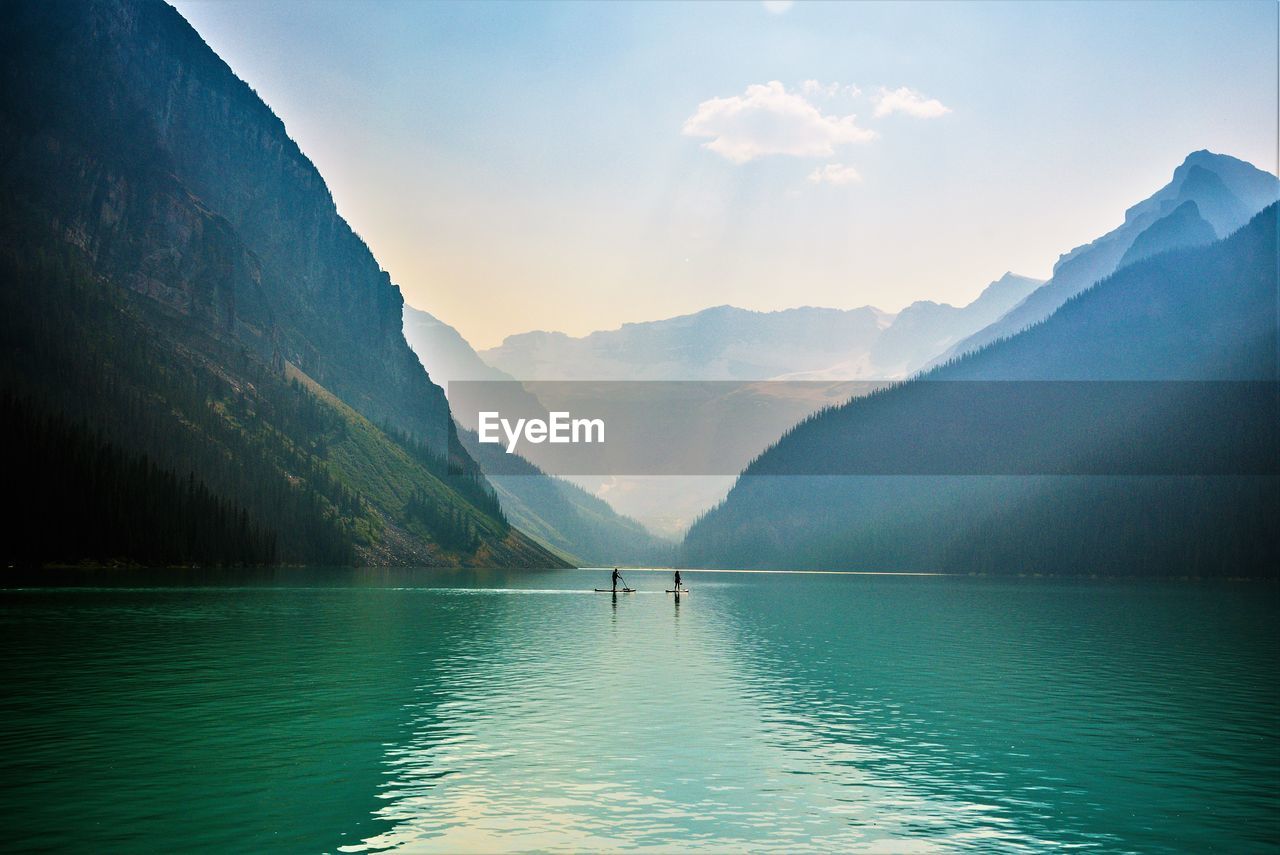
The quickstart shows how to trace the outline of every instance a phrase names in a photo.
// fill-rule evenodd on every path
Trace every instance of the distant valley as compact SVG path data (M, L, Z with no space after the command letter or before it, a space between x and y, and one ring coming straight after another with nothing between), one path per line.
M424 311L406 305L404 317L405 335L437 383L446 387L455 380L770 380L831 381L900 378L917 369L949 346L991 322L1043 283L1037 280L1008 273L986 286L977 299L962 308L920 300L895 315L871 307L849 310L807 307L771 312L755 312L729 306L714 307L688 316L635 324L574 339L561 333L532 332L508 337L502 346L477 353L454 328ZM680 536L698 514L724 497L734 479L730 476L669 477L571 476L567 480L665 536ZM793 417L797 421L823 404L795 401ZM523 479L493 478L500 490L518 489ZM743 466L773 438L761 437L758 447L742 454Z
M976 299L962 308L920 300L894 315L868 306L851 310L805 307L765 313L724 306L674 318L629 324L579 337L541 330L509 336L500 346L477 353L451 326L425 313L405 307L405 334L439 383L452 379L593 380L900 380L1012 335L1048 317L1067 300L1115 272L1167 251L1206 245L1233 231L1278 195L1276 177L1232 157L1201 151L1190 154L1162 188L1125 211L1123 225L1063 255L1048 282L1008 273L987 285ZM724 498L735 480L729 477L645 478L618 476L574 476L569 480L666 536L679 536L697 516ZM797 422L819 407L796 410Z

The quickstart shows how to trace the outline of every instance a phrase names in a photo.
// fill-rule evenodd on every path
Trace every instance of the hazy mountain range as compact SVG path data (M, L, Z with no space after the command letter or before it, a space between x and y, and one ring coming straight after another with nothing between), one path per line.
M427 369L433 380L447 391L447 383L454 381L499 381L512 380L512 376L487 364L456 329L427 312L405 304L403 308L403 327L405 338Z
M692 527L684 543L683 561L700 565L1033 573L1169 575L1272 575L1280 564L1280 541L1273 524L1280 506L1276 467L1277 293L1276 205L1272 205L1232 236L1214 243L1168 250L1137 261L1069 300L1042 323L894 388L822 413L797 426L746 470L725 501ZM1175 398L1147 397L1140 385L1128 411L1114 413L1102 424L1071 408L1051 412L1036 434L966 435L967 403L956 396L983 394L980 382L1013 380L1266 381L1246 404L1242 424L1215 422L1214 386L1177 386ZM844 475L848 460L922 433L937 442L948 436L1016 459L1028 449L1047 448L1070 460L1109 460L1118 474L1150 453L1195 449L1249 464L1239 474L1145 475ZM1196 243L1203 234L1194 228L1187 233ZM1190 218L1180 206L1168 215Z
M562 333L532 332L508 337L502 346L477 354L455 329L426 312L405 306L405 335L437 383L459 380L751 380L766 379L835 380L905 376L968 334L988 325L1042 282L1007 272L964 308L922 300L893 315L871 307L849 310L807 307L771 312L756 312L729 306L713 307L691 315L629 325L575 339ZM528 531L569 529L565 510L580 507L584 496L604 497L628 524L632 517L665 537L679 537L698 514L724 497L734 480L729 476L658 478L615 476L574 476L549 489L519 476L490 479L507 495L506 507L520 507L562 522L545 525L514 517ZM628 551L615 561L648 560L647 556L665 553L662 541L635 553ZM623 541L607 539L602 531L592 536L597 542L634 542L626 528L615 532ZM555 538L546 541L570 554L597 554L573 549ZM584 495L569 493L548 504L547 497L570 487ZM796 420L821 405L795 409ZM589 518L598 525L603 519L593 513ZM518 503L513 492L525 493ZM744 466L753 452L742 457Z
M1112 273L1125 264L1156 251L1183 245L1192 245L1228 235L1280 195L1280 179L1236 158L1203 150L1192 153L1175 170L1169 183L1145 200L1127 209L1122 224L1089 244L1079 246L1060 257L1049 280L997 320L949 348L935 363L954 357L1020 331L1045 318L1074 295Z
M973 302L961 308L927 301L915 302L896 315L869 306L847 310L807 307L760 313L726 305L664 320L625 324L619 328L575 338L559 332L537 331L508 336L500 346L479 353L486 364L521 380L676 380L881 379L905 376L952 344L993 321L1043 283L1010 273L989 284Z
M1167 249L1206 243L1229 234L1280 195L1278 178L1230 156L1199 151L1189 155L1162 189L1126 210L1123 224L1092 242L1065 253L1055 265L1053 278L1043 281L1008 273L987 285L976 299L963 307L918 300L894 315L870 306L847 310L805 307L763 313L723 305L668 319L632 323L578 337L552 331L533 331L508 336L500 346L477 352L452 327L427 313L406 306L404 321L406 335L436 379L619 380L900 379L922 368L1016 332L1044 318L1068 299L1121 267Z
M669 564L674 556L674 542L657 538L640 523L616 511L611 505L574 482L548 475L520 456L496 461L494 455L506 455L499 447L478 443L473 425L460 425L460 436L470 454L487 470L521 468L521 474L488 475L488 481L495 487L506 514L518 528L577 564L644 563ZM406 338L436 381L447 389L449 383L457 381L510 381L512 377L486 364L456 329L421 310L404 306L404 329Z
M1277 178L1233 158L1201 151L1188 156L1167 185L1126 212L1124 225L1061 257L1048 283L1009 273L987 286L976 300L962 308L920 300L894 315L869 307L841 310L806 307L762 314L724 305L677 318L634 324L577 338L554 332L531 332L508 337L501 346L477 354L453 328L425 313L406 307L405 334L439 379L680 379L817 379L900 378L1043 319L1071 297L1112 273L1171 250L1207 245L1237 227L1277 196ZM524 525L532 531L558 529L533 522L538 513L564 520L582 519L576 509L586 497L606 496L613 506L665 534L679 534L701 511L724 498L734 479L719 477L657 478L577 476L570 483L554 478L550 488L522 477L503 479L506 506L525 508ZM692 563L715 561L718 555L738 563L766 554L723 543L709 551L702 546L719 517L714 515L693 533L683 559ZM1027 352L1023 345L1011 349L1025 369L1042 364L1048 353ZM621 538L595 538L607 549L633 537L626 516ZM572 555L569 538L551 539L547 541ZM635 555L663 554L650 543ZM1205 355L1187 347L1182 353L1194 361ZM774 566L785 566L791 557L781 552ZM733 514L733 501L716 514ZM520 500L507 490L523 490ZM1163 365L1186 364L1167 358Z
M995 319L1041 283L1010 273L989 284L973 302L963 307L920 300L894 315L869 307L851 310L806 307L765 313L724 306L665 320L627 325L575 339L560 333L535 332L508 337L504 346L478 354L454 328L426 312L406 305L404 312L405 336L440 385L459 380L600 380L752 380L759 379L832 380L905 376L952 344ZM614 531L620 541L595 528L615 522L594 512L579 523L593 528L592 542L636 545L629 527L632 517L665 537L679 537L698 514L725 496L734 479L730 476L659 478L618 476L571 476L551 488L533 484L529 476L490 477L510 508L522 509L512 519L528 531L566 531L574 528L572 510L583 506L584 497L606 497L625 526ZM545 542L566 553L605 562L604 553L572 547L567 540L552 538ZM618 561L645 560L666 550L665 542L657 542L636 553L629 548ZM793 420L798 420L822 405L795 398ZM744 465L774 437L768 435L740 459ZM536 523L531 517L540 513L548 519ZM566 490L554 503L547 498Z
M1126 212L1124 225L1060 258L1054 277L995 322L935 361L941 366L905 386L816 415L793 429L746 470L725 501L692 527L684 543L683 561L737 565L1010 572L1181 574L1273 572L1279 550L1268 522L1279 508L1275 477L874 476L811 477L820 472L847 472L847 460L913 436L931 445L957 428L960 413L939 408L940 396L918 393L937 381L1080 380L1274 380L1277 367L1276 226L1274 205L1248 223L1248 218L1277 198L1277 178L1231 157L1201 151L1188 156L1167 185ZM1063 411L1050 445L1126 460L1153 446L1231 443L1230 433L1198 435L1198 407L1206 427L1212 420L1194 396L1174 409L1134 410L1127 429L1109 435ZM982 436L984 445L1017 451L1012 436ZM809 472L772 478L765 472Z
M1277 178L1229 156L1200 151L1188 156L1164 187L1126 212L1124 225L1061 257L1048 283L1009 273L986 287L977 299L963 308L920 300L894 315L869 307L851 310L805 308L763 313L722 306L671 319L633 324L576 338L561 333L531 332L508 337L501 346L476 354L455 330L426 314L416 316L406 309L406 331L415 348L458 379L498 379L514 375L524 379L812 379L901 378L977 346L1007 336L1048 315L1066 299L1118 269L1167 250L1206 244L1242 223L1277 196ZM726 496L733 479L711 476L696 478L575 477L572 481L664 534L679 534L700 512Z

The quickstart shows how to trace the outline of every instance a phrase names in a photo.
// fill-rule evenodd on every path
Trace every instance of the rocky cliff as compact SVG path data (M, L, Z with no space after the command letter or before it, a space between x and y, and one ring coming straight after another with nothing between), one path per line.
M400 292L338 212L323 180L274 115L172 8L156 0L85 0L51 3L6 3L0 26L0 399L36 437L42 424L57 425L92 456L125 471L141 466L152 483L178 485L232 521L247 547L231 551L254 562L552 566L563 561L509 525L491 488L458 441L446 401L402 336ZM46 490L40 466L25 466L17 491L48 498L2 557L31 561L223 561L182 522L191 516L157 509L148 519L167 529L128 537L82 537L72 552L61 530L92 532L91 515L123 501L89 466L66 468L77 481ZM165 548L118 554L119 544L155 544ZM4 453L21 462L26 450L6 440ZM131 527L143 517L123 513Z
M208 47L176 11L158 0L88 0L79 3L15 4L7 9L2 38L6 69L6 159L1 179L17 197L27 200L100 265L120 273L132 287L177 310L221 326L255 349L297 366L377 423L387 423L444 451L449 439L447 405L440 389L430 382L401 333L402 294L339 214L322 178L268 107Z

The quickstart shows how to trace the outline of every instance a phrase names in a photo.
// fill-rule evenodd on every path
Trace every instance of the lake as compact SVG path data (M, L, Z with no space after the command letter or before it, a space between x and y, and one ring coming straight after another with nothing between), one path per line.
M335 852L649 848L662 851L822 850L886 852L1019 851L1273 851L1280 841L1277 586L1263 583L1006 580L955 577L685 572L690 594L675 601L666 572L627 571L636 594L595 594L609 571L288 570L234 574L104 572L48 573L58 587L33 587L11 577L0 596L3 675L0 788L5 850Z

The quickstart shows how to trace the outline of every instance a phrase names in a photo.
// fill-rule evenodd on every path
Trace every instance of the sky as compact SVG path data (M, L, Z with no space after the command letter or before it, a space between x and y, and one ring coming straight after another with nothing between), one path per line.
M896 310L922 298L963 305L1006 271L1047 278L1058 256L1121 223L1124 209L1160 188L1189 152L1208 148L1277 172L1278 8L1275 3L814 3L500 3L176 0L177 9L277 114L326 179L338 206L412 304L455 326L478 349L532 328L581 334L728 304L763 311L805 305Z

